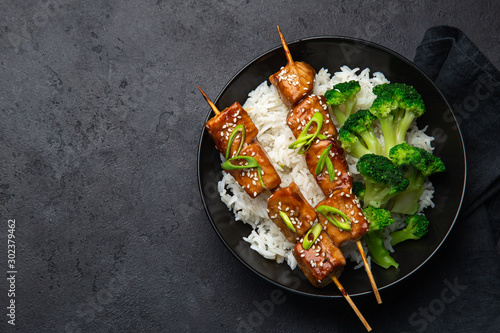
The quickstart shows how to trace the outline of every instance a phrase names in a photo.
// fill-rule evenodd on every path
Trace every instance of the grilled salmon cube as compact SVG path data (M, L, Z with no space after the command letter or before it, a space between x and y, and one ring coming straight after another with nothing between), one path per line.
M280 69L279 71L269 77L269 81L276 87L284 104L289 108L294 105L306 96L312 93L316 71L308 64L304 62L294 62L288 64Z
M328 198L337 189L343 188L348 190L352 188L352 180L349 172L348 165L344 157L344 151L338 144L336 140L318 140L312 144L310 148L304 153L307 165L309 170L316 180L316 181L323 192ZM321 155L331 144L331 147L328 156L335 170L333 181L329 180L331 179L325 164L320 173L316 174L317 166Z
M245 138L244 145L252 143L257 136L258 130L246 111L242 107L239 102L235 102L230 106L222 111L220 114L215 116L205 123L205 127L213 140L218 150L225 156L229 139L232 132L236 126L242 124L245 128ZM241 142L241 135L237 135L234 140L231 148L230 157L234 156Z
M323 117L323 123L320 132L328 138L337 138L337 131L328 111L325 96L310 95L306 97L291 110L287 116L287 124L294 134L295 138L299 136L310 120L316 112L320 112ZM314 122L309 128L308 133L315 133L317 129L317 126Z
M269 216L274 223L280 228L282 232L289 241L294 243L310 229L315 222L317 218L315 209L304 197L299 188L293 181L289 186L277 190L269 197L267 210ZM289 227L287 225L279 213L280 211L286 214L289 218L295 230L295 232Z
M332 195L319 203L315 208L318 209L318 207L324 205L336 208L348 216L351 221L349 223L352 230L343 230L334 225L322 214L318 212L318 221L322 224L323 228L336 246L339 247L358 241L369 229L369 223L365 218L358 200L351 192L350 189L338 189L332 193ZM345 220L340 215L334 214L333 216L341 222Z
M244 189L248 195L252 198L256 197L267 189L272 190L279 186L281 183L281 179L269 159L268 155L258 141L254 141L253 143L243 148L239 156L249 156L255 158L261 169L261 175L265 187L262 186L259 179L257 167L252 168L229 170L228 171ZM236 159L232 161L234 165L246 165L247 161L240 159Z
M336 247L332 241L323 230L314 244L307 250L303 249L302 239L296 244L293 250L293 254L297 261L299 267L308 279L310 283L317 287L323 287L332 282L332 277L334 276L339 277L343 270L346 263L344 256L338 247Z

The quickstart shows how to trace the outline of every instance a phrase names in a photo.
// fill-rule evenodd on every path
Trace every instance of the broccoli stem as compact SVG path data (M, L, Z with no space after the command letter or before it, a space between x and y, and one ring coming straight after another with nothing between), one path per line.
M355 144L353 144L350 148L350 149L349 153L353 156L359 159L362 156L366 154L371 154L372 152L363 145L363 144L359 142Z
M376 231L367 232L364 237L366 241L368 247L372 258L372 261L378 265L386 269L390 268L391 266L397 268L399 267L399 264L391 257L390 253L386 250L384 246L382 233L381 229Z
M396 137L396 131L394 125L394 118L392 115L389 115L385 118L379 118L384 138L385 146L385 157L389 156L389 152L391 148L397 144Z
M372 131L364 131L359 133L359 134L362 138L366 144L368 151L369 151L374 154L381 155L382 153L382 148L378 140L375 135Z
M420 239L420 237L416 236L410 228L406 228L392 233L391 235L392 239L391 241L391 245L394 246L404 241L411 239L416 240Z
M398 122L398 124L396 136L396 144L399 144L407 141L405 141L406 134L413 121L415 118L415 114L412 112L407 111L409 112L405 112L405 115Z
M345 103L345 118L347 119L353 112L354 108L357 103L357 99L356 96L351 97L353 98L348 98Z
M339 127L342 127L347 118L345 114L342 111L339 105L331 105L331 109L339 125Z
M391 208L391 212L403 214L413 214L417 212L419 207L418 200L422 192L421 190L413 190L409 191L406 191L399 194L395 199L393 207Z
M425 177L420 172L413 168L405 174L405 178L409 179L410 184L407 189L400 193L395 196L394 201L393 207L391 208L391 212L411 215L416 213L419 207L418 201L423 192L423 185L425 181Z
M386 203L394 196L390 195L389 196L390 188L382 184L374 183L366 180L365 184L364 207L372 206L376 208L385 208Z

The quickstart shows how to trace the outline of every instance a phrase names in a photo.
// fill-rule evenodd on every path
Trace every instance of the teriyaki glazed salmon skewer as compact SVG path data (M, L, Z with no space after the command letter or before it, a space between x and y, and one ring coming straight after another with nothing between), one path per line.
M258 130L250 118L248 114L237 101L222 111L220 111L198 85L200 91L216 115L205 123L205 127L213 140L217 148L226 160L221 166L226 172L230 173L250 197L254 198L267 190L271 191L277 188L281 183L281 179L271 163L267 154L256 138Z
M272 171L265 169L260 165L255 167L252 159L246 160L247 164L240 162L237 166L251 165L259 171L259 167L264 171L263 175L259 176L261 193L268 189L274 191L268 201L270 207L281 197L296 205L295 210L306 210L303 219L304 223L300 234L304 236L294 247L293 254L297 261L298 265L312 284L318 287L322 287L333 281L336 285L364 325L368 332L372 329L341 284L338 279L346 263L341 251L337 248L323 230L321 224L317 223L316 212L307 202L294 182L288 188L279 188L281 181L263 149L260 148L261 155L254 154L250 157L263 164L271 167ZM247 185L249 176L233 171L241 169L232 169L225 164L250 155L240 155L245 149L254 145L261 147L256 140L257 130L247 113L238 102L220 112L213 102L207 96L199 86L200 91L216 115L204 125L221 153L225 154L226 160L221 166L228 171L253 199L258 191L252 192ZM295 230L292 235L284 235L294 242L298 237ZM254 175L251 185L258 186ZM250 139L245 135L247 126L250 133ZM288 222L286 214L277 213ZM270 177L270 181L266 182L266 175ZM276 207L281 209L281 201ZM311 223L316 223L311 229ZM265 185L271 183L270 188Z
M269 81L276 87L283 102L289 109L286 121L296 140L289 148L298 149L298 153L304 155L309 170L327 198L315 207L325 230L338 248L350 243L356 242L378 304L382 303L381 298L363 249L360 239L369 230L369 223L364 217L358 200L352 193L352 182L347 163L344 157L344 152L337 141L337 132L327 108L325 97L312 94L314 79L316 72L312 67L304 62L294 61L281 31L278 26L280 38L287 60L287 64L274 74L270 76Z
M326 286L332 282L334 282L368 331L372 329L340 283L339 278L346 264L343 254L323 229L322 224L318 222L318 215L315 210L307 201L296 184L292 182L289 186L278 189L269 197L267 211L270 218L280 229L289 241L296 243L293 249L293 254L299 267L312 285L321 288Z

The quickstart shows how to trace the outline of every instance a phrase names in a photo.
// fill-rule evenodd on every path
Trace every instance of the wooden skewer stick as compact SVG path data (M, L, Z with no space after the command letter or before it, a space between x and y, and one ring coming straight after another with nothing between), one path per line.
M283 48L289 65L293 65L294 63L294 62L288 47L283 35L278 25L277 27L278 31Z
M201 88L197 85L198 88L205 99L212 109L217 116L218 114L219 116L220 112L213 102L210 99Z
M378 304L381 304L382 302L380 294L369 265L363 248L360 240L357 241L357 246L360 253L367 273Z
M332 279L334 283L335 283L342 294L355 312L365 327L369 333L372 329L357 307L352 300L341 284L336 276L332 276Z

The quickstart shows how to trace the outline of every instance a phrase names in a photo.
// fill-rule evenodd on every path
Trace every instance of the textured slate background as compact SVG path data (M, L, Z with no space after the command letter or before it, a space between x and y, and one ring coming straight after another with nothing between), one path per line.
M200 134L208 109L196 88L198 83L213 99L241 67L260 54L280 44L275 27L278 23L289 41L316 35L343 35L363 38L382 44L411 59L427 27L446 24L461 28L496 66L500 67L500 4L493 1L410 1L392 7L388 16L383 11L392 1L204 1L76 1L72 0L0 1L0 204L1 269L6 268L6 220L16 219L17 261L16 299L17 305L17 329L22 332L223 331L326 331L363 331L345 302L315 301L275 289L239 263L219 241L204 212L197 187L196 152ZM373 299L355 298L369 322L383 312L383 307L375 308ZM398 302L405 306L404 286L382 295L385 303ZM414 308L400 312L401 330L412 330L408 318ZM7 307L6 280L0 284L0 309ZM2 311L2 331L12 331Z

